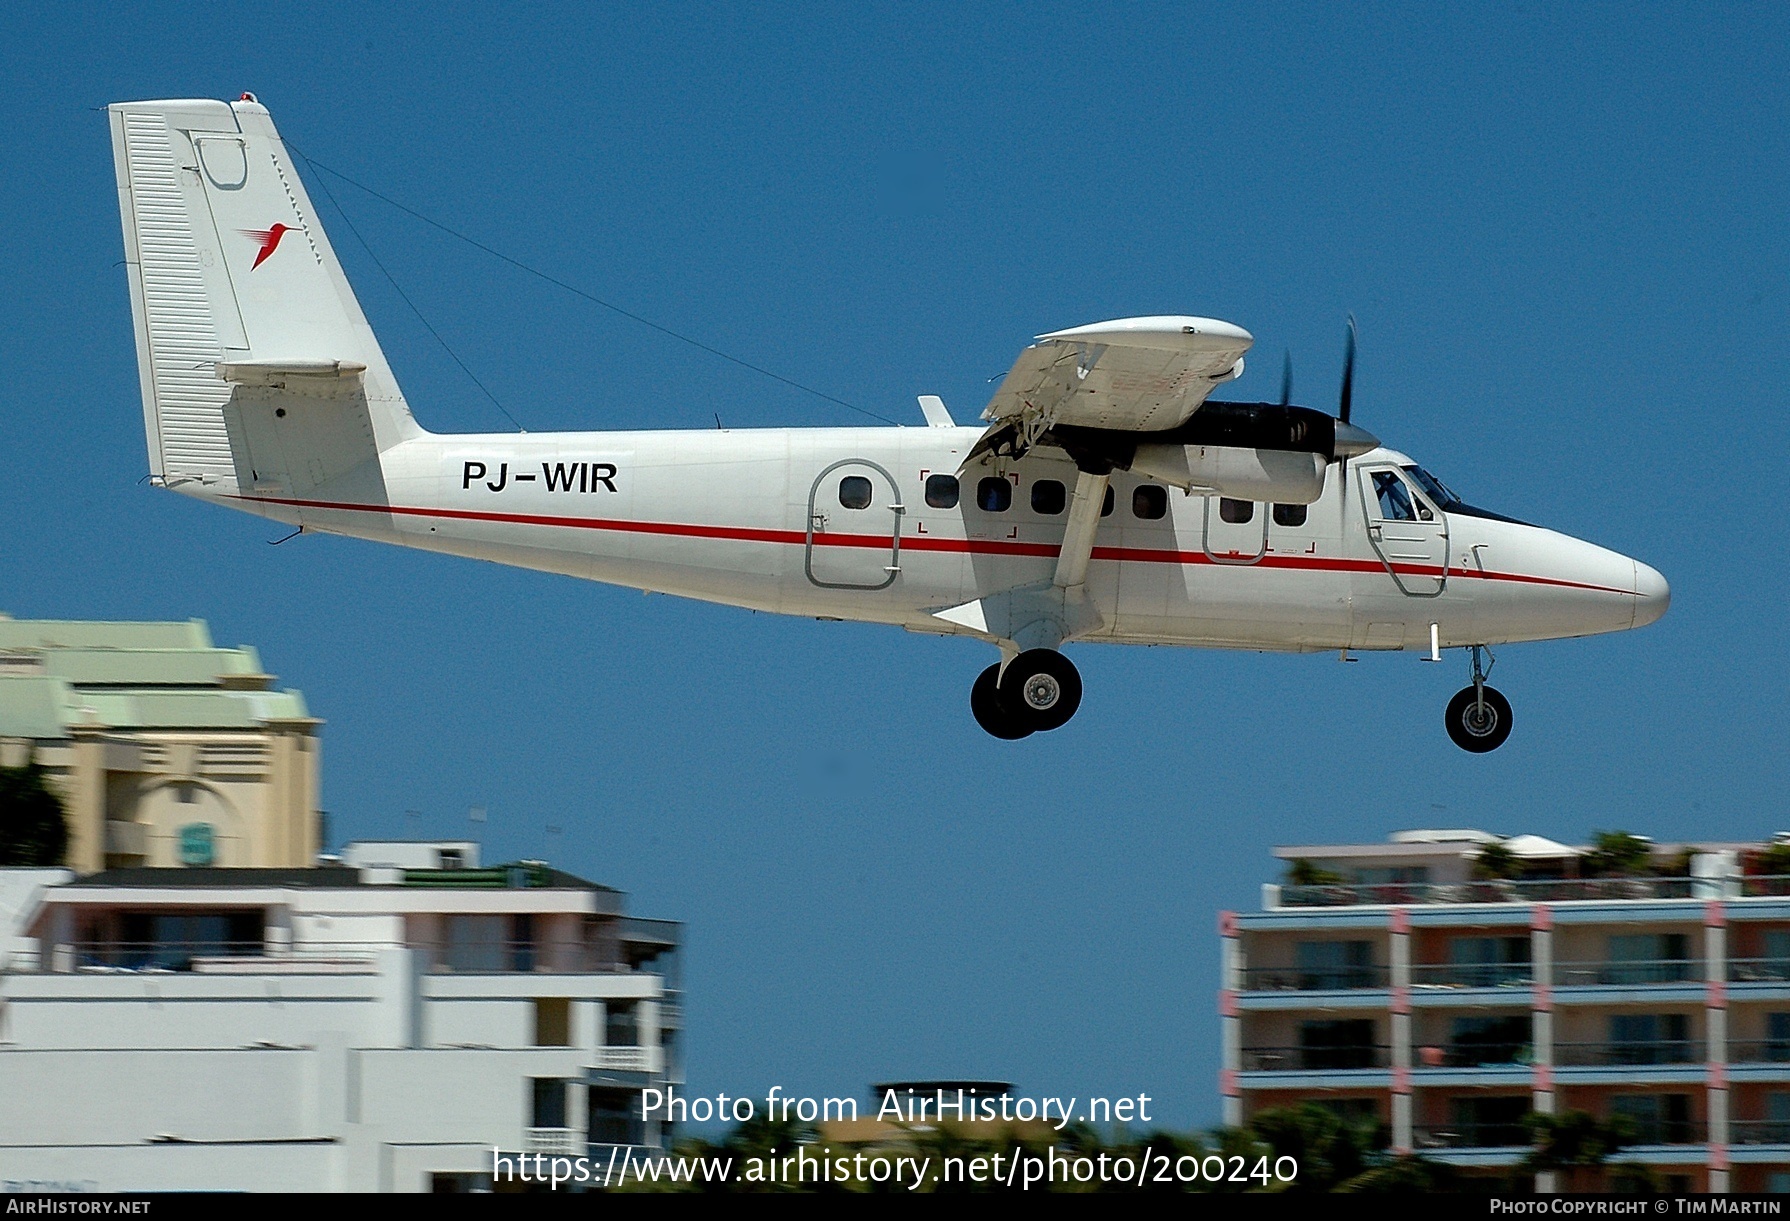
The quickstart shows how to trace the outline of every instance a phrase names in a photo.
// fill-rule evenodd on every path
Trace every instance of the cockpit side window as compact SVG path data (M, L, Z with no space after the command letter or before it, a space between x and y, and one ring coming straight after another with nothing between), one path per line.
M1372 472L1372 479L1382 518L1386 520L1415 521L1417 516L1409 491L1396 473L1388 470Z

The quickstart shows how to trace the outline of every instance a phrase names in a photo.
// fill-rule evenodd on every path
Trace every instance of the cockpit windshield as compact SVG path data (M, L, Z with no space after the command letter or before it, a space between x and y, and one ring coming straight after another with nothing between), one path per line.
M1517 519L1466 504L1455 492L1431 473L1414 463L1401 468L1405 475L1444 512L1462 514L1518 524L1526 524Z
M1460 498L1440 480L1419 466L1411 465L1402 468L1417 486L1442 509L1449 510L1460 504Z

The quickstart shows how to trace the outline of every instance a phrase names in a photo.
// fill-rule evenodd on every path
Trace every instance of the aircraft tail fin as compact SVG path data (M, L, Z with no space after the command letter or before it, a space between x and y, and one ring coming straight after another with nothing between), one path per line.
M266 108L247 95L241 101L179 100L118 103L109 108L151 469L160 483L204 494L283 490L293 496L340 477L402 441L420 434Z

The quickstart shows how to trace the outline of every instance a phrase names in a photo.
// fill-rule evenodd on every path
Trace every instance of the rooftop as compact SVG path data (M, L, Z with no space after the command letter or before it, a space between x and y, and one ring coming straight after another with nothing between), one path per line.
M1663 843L1625 832L1600 833L1592 844L1568 845L1533 833L1506 837L1474 829L1401 831L1382 843L1291 845L1275 847L1274 856L1290 864L1282 882L1264 885L1263 909L1460 904L1709 899L1790 896L1790 835L1760 842L1698 841Z
M254 729L273 722L310 719L301 692L276 690L254 647L220 648L214 644L204 620L177 622L130 622L17 620L0 613L0 737L52 740L66 739L77 725L124 729Z

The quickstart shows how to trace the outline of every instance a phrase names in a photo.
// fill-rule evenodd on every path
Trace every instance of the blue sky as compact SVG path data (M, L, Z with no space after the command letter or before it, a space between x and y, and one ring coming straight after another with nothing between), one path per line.
M488 806L488 855L541 856L632 892L636 912L687 920L691 1090L839 1094L898 1076L997 1076L1036 1094L1151 1094L1176 1125L1216 1119L1216 911L1257 904L1274 843L1375 839L1404 826L1469 826L1570 838L1617 826L1660 837L1760 837L1790 824L1783 806L1786 578L1772 551L1787 447L1790 15L1770 5L1565 6L1472 6L849 6L443 6L80 7L0 16L0 151L6 473L0 484L0 607L19 617L208 618L222 643L247 642L325 718L325 798L337 837L464 834L468 806ZM1502 649L1496 679L1516 706L1515 736L1487 758L1453 749L1439 722L1465 664L1080 648L1088 696L1070 728L1014 745L986 739L969 720L966 693L987 648L864 626L785 620L322 536L269 548L273 527L149 488L104 103L153 96L236 96L246 88L270 106L287 140L316 159L595 294L884 416L919 424L915 394L938 393L967 420L1033 333L1114 316L1186 311L1240 322L1259 342L1236 397L1273 397L1283 347L1293 350L1297 400L1332 405L1346 313L1362 326L1355 418L1481 503L1639 556L1672 580L1672 613L1638 634ZM338 182L333 193L409 296L517 418L538 429L853 424L862 417L702 354L519 273ZM420 420L434 430L502 430L508 424L448 358L321 199L325 221Z

